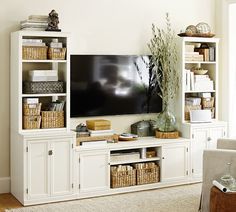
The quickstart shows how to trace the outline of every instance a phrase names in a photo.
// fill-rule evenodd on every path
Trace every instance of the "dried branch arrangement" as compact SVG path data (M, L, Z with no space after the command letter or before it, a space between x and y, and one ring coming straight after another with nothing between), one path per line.
M153 68L153 72L155 72L156 80L157 86L158 84L159 89L157 93L162 99L164 107L168 105L175 96L177 92L179 85L179 74L177 68L177 54L176 37L174 31L172 31L169 16L167 12L166 17L166 30L161 29L152 24L152 34L153 36L148 44L149 49L151 53L151 64Z

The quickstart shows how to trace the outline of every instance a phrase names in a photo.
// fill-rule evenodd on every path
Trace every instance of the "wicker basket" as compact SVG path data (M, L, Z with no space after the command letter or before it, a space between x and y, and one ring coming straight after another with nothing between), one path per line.
M185 120L190 120L190 110L201 110L201 105L185 105Z
M41 120L41 116L24 116L23 128L26 129L39 129L40 127Z
M57 60L63 60L67 58L65 58L66 54L66 48L55 48L49 47L48 52L48 59Z
M42 111L42 128L60 128L64 127L64 111Z
M23 93L28 94L38 94L55 93L63 93L64 89L63 87L64 83L61 81L43 81L37 82L25 81L23 84Z
M22 46L22 59L29 60L46 60L47 58L47 51L48 47L46 46Z
M202 98L201 102L203 109L206 108L210 108L214 107L214 97L209 97L211 98Z
M42 105L41 103L35 104L30 104L24 103L23 108L23 114L26 116L36 116L40 115L41 109L41 105Z
M113 170L111 172L111 188L116 188L130 186L136 185L136 170L134 169L132 170L121 171Z
M145 162L144 167L140 168L138 166L134 166L136 167L137 177L137 185L153 183L159 182L160 180L159 172L160 170L159 166L155 164L151 163L146 163ZM139 165L141 164L137 164L135 165Z

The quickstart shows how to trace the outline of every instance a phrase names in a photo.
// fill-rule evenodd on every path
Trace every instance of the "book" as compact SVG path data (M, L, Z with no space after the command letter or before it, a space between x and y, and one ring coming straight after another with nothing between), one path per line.
M209 61L215 61L215 47L209 47Z
M39 20L44 21L48 20L48 15L32 15L28 16L28 19L31 20Z
M47 28L48 24L47 22L27 22L19 24L22 26L20 27L29 27L34 26L32 27L41 26L46 26Z
M46 46L46 44L44 43L36 43L30 42L28 43L23 43L22 46Z
M25 43L41 43L44 41L41 39L22 39L22 42Z
M43 27L44 28L39 28L29 27L25 27L27 28L23 28L19 29L21 30L25 31L23 30L28 31L44 31L47 29Z
M185 89L186 91L190 91L190 70L186 69L185 71L186 75L186 84Z
M48 20L44 19L40 20L41 19L28 19L26 20L20 21L20 24L31 23L48 23Z
M190 72L190 90L194 91L195 88L194 83L194 72Z
M201 82L195 82L195 90L202 90L200 91L205 90L210 90L208 91L213 90L213 81L205 81L207 82L203 81L199 81Z
M31 104L38 104L39 102L39 98L24 98L24 103Z

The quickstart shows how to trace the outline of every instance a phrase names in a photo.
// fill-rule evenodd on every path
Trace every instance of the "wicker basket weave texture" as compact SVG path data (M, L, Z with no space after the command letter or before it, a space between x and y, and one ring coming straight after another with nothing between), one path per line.
M39 129L40 127L41 120L41 116L33 116L29 115L31 116L24 116L23 124L23 128L26 129Z
M66 48L53 48L49 47L48 52L48 59L57 60L63 60L67 58L65 58L66 56Z
M64 111L42 111L42 128L60 128L64 127Z
M35 104L30 104L24 103L23 106L23 114L26 116L33 116L31 115L35 116L40 115L41 109L41 105L42 105L41 103Z
M111 171L111 187L114 188L130 186L136 185L136 171L134 168L133 170L121 171Z
M64 82L60 81L43 81L37 82L25 81L23 84L23 92L26 94L37 94L54 93L63 93L64 89Z
M160 167L157 165L153 166L155 167L145 168L138 169L136 170L137 174L137 185L152 183L155 183L160 181L160 175L159 177Z
M48 47L46 46L22 46L22 59L29 60L46 60L47 58L47 51Z
M203 98L202 96L201 102L203 109L206 108L210 108L214 107L214 97L208 98Z

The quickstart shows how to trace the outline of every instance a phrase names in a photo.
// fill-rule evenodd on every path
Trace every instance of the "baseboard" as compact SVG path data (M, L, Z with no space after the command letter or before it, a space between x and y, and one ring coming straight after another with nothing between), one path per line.
M10 191L10 177L2 177L4 178L0 178L0 194L3 193L9 193Z

